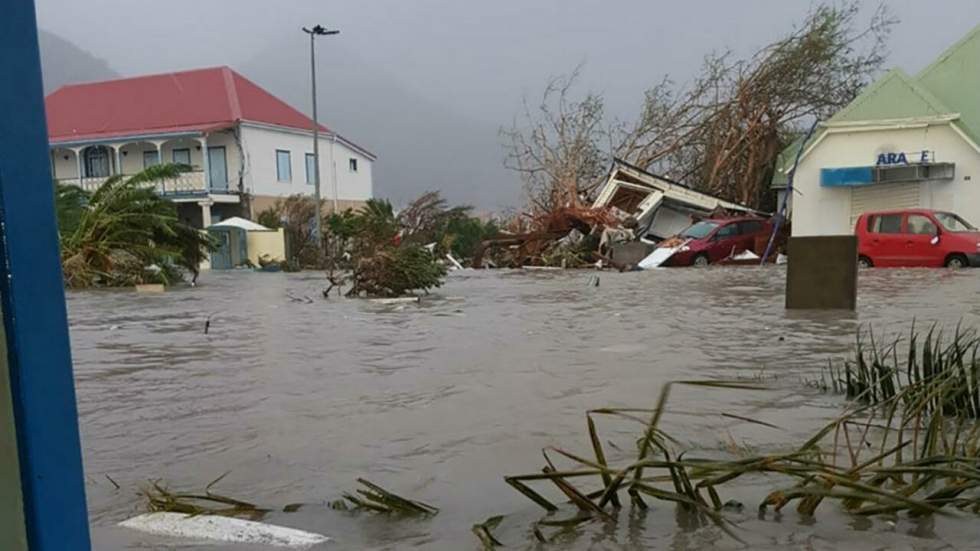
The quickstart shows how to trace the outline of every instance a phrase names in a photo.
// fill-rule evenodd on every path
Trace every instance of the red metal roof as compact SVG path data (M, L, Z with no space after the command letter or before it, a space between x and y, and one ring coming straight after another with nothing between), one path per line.
M306 116L228 67L212 68L65 86L46 96L46 104L49 139L51 143L104 139L128 136L207 131L231 127L241 120L306 130L311 129L312 121ZM321 130L329 131L321 125Z

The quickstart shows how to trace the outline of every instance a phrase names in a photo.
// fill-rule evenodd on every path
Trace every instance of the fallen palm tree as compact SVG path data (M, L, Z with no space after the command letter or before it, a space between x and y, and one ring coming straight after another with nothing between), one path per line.
M507 483L549 513L560 510L558 504L541 490L540 484L552 485L579 511L570 519L537 522L533 533L547 541L543 528L554 527L564 530L589 522L616 522L616 511L628 504L645 510L649 499L670 502L738 538L734 525L724 516L723 487L741 478L764 474L784 477L786 485L769 493L759 505L760 515L770 508L778 511L795 502L798 514L811 517L822 503L835 502L847 513L863 516L906 514L912 517L949 513L957 509L980 514L980 426L975 421L980 403L977 384L979 339L975 334L958 331L948 343L933 329L920 345L914 331L904 358L898 358L897 343L870 352L859 343L853 360L831 374L831 388L840 389L850 400L846 410L801 445L779 453L735 458L698 457L661 428L671 390L681 385L702 388L759 390L765 388L740 381L680 381L666 384L654 409L596 409L585 413L591 454L576 453L553 447L543 449L545 464L541 472L505 477ZM595 424L600 416L643 424L636 455L615 466L609 461Z
M167 199L160 197L150 185L162 179L175 178L190 167L170 164L153 166L132 177L112 176L91 195L77 187L57 185L56 194L62 262L66 287L74 288L100 286L114 287L150 283L173 284L183 279L183 273L188 271L195 279L200 266L214 246L207 236L179 220L175 205Z

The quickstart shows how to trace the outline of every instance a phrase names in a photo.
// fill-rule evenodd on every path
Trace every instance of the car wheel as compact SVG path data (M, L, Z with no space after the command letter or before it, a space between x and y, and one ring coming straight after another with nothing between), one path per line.
M966 258L961 255L953 255L947 259L946 263L946 267L952 269L959 269L969 266Z
M704 267L709 265L709 259L707 255L703 254L698 254L694 259L692 265L698 267Z
M858 259L858 266L861 268L869 268L873 267L873 263L872 263L871 259L865 256L860 256Z

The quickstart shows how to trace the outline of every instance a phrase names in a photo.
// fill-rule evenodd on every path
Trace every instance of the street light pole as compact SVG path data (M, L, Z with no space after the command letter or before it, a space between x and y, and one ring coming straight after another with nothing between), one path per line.
M316 214L314 220L315 242L319 245L322 240L321 218L322 214L320 206L321 202L319 153L319 129L317 109L316 74L315 49L315 36L326 36L339 34L340 30L328 30L318 24L311 29L303 27L302 31L310 35L311 80L312 84L312 108L313 130L314 180L315 210Z

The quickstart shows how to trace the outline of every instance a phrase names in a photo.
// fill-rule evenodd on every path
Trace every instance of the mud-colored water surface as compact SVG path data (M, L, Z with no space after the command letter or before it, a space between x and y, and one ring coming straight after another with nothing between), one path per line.
M661 427L703 454L780 449L797 445L841 410L843 398L808 387L830 360L842 358L851 350L858 325L871 324L879 333L904 334L912 322L980 322L980 271L862 271L858 312L796 313L783 310L783 269L715 269L601 274L598 288L586 284L593 272L459 272L420 305L319 298L323 280L314 274L206 273L197 287L148 296L125 292L77 292L68 297L89 506L95 549L212 549L211 545L146 536L114 526L144 507L137 491L149 479L164 479L172 488L198 489L228 470L218 490L275 510L292 503L310 504L293 513L271 512L266 521L325 534L334 539L322 549L480 549L469 527L495 514L507 515L495 534L510 549L739 549L740 545L711 525L699 525L667 503L655 503L642 515L624 508L617 523L592 523L545 546L536 542L529 527L544 511L503 483L503 475L537 472L543 465L540 449L551 444L588 453L584 410L604 406L652 407L665 381L695 378L752 378L773 388L763 391L677 389ZM964 515L922 520L854 519L827 503L809 520L791 510L759 517L755 507L764 495L790 481L761 477L722 490L722 498L744 501L745 510L728 514L752 549L973 549L980 534L980 519ZM324 504L355 488L357 476L441 508L441 514L426 520L334 511ZM638 425L603 420L600 434L626 454L638 434ZM777 425L775 430L724 416L731 413ZM117 491L105 474L123 486Z

